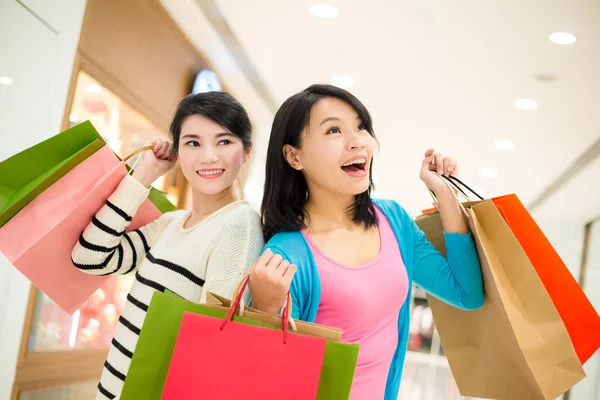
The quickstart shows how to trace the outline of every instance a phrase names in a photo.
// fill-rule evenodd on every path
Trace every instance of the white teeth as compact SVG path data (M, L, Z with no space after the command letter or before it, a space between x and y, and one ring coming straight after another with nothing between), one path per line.
M200 175L207 176L216 175L221 173L225 171L222 169L218 169L220 170L201 171L196 172Z
M349 166L355 164L362 164L366 163L366 159L364 159L360 158L362 159L357 159L344 164L341 166Z

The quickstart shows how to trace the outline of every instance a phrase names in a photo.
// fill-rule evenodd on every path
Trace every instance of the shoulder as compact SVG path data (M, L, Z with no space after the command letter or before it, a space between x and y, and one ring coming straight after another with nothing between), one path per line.
M408 219L413 220L408 213L398 202L394 200L384 199L373 199L373 204L379 208L385 216L389 219L397 219L404 220Z
M392 227L398 239L401 237L410 237L414 234L416 226L414 220L408 212L397 202L393 200L373 199L374 205L379 208Z
M159 218L155 220L155 225L166 226L181 220L189 213L185 210L176 210L174 211L170 211L162 214Z
M245 201L241 201L234 204L232 204L219 215L220 220L219 222L220 230L226 234L230 233L232 234L241 233L263 237L261 222L261 218L258 212Z
M305 239L300 231L293 231L291 232L280 232L274 235L266 244L266 248L270 248L273 252L278 253L285 257L286 256L290 257L302 255L308 250Z

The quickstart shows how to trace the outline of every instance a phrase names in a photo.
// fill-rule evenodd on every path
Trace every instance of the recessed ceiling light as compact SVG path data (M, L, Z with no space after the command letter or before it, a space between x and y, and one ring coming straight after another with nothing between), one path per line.
M515 102L515 106L520 109L523 110L537 110L538 108L538 104L536 101L529 99L517 99Z
M69 121L74 123L79 121L80 119L79 115L77 113L73 112L74 113L71 113L69 117Z
M570 33L564 32L554 32L549 35L549 38L551 42L559 45L568 45L572 44L576 42L576 36Z
M337 9L334 7L330 5L326 4L318 4L310 7L309 10L314 16L321 18L333 18L337 17L339 13Z
M100 85L96 84L91 84L86 88L87 92L94 93L99 93L102 91L102 87Z
M12 85L13 81L13 79L9 77L5 76L0 76L0 84L6 85L8 86Z
M494 142L494 147L495 145L496 149L506 151L513 150L515 146L514 142L511 141L506 139L499 139Z
M333 75L330 79L331 84L338 87L343 88L348 88L353 87L355 83L354 79L348 76L344 75Z
M498 172L496 169L488 167L483 167L480 172L482 177L490 179L496 178L498 176Z

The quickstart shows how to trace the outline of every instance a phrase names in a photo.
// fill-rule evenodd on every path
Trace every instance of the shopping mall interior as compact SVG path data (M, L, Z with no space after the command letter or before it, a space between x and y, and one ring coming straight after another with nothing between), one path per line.
M315 1L247 0L0 0L0 161L88 119L115 153L123 157L157 137L168 138L170 120L178 101L191 92L218 90L230 92L247 108L253 127L253 155L243 174L243 196L259 209L265 180L266 151L274 114L285 99L314 83L330 83L353 92L370 110L380 145L373 163L374 196L398 200L414 218L433 201L417 175L424 150L431 147L458 159L462 180L487 199L515 192L533 216L595 308L600 311L600 198L598 190L600 171L600 2L585 0L474 1L340 0ZM119 316L133 278L127 275L110 278L75 314L66 313L25 278L4 256L0 256L0 400L92 400ZM410 340L398 398L410 400L463 400L454 380L423 290L413 290ZM583 366L588 376L562 397L569 400L600 400L600 351ZM190 206L191 190L181 171L176 169L154 183L181 210Z

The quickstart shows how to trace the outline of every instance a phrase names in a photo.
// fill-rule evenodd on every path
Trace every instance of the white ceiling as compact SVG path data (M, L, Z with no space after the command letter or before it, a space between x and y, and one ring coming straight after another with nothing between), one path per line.
M371 111L382 149L376 160L377 187L384 197L397 199L414 215L430 204L430 198L418 178L420 159L427 146L433 146L458 158L465 181L484 190L488 196L516 192L525 204L531 202L587 148L600 136L600 77L600 2L589 0L466 1L348 0L321 1L337 7L341 13L334 19L317 19L307 11L313 0L216 0L221 12L278 104L313 83L325 83L332 74L348 74L357 82L351 90ZM198 47L207 46L205 38L193 33L193 14L201 12L194 1L161 0L166 8ZM270 116L262 112L253 178L261 185L263 164ZM569 47L551 44L547 37L553 31L566 31L577 35L577 42ZM593 214L600 214L600 203L588 200L574 217L584 220ZM564 202L550 200L541 207L546 218L552 218L566 207ZM522 111L513 106L516 98L531 98L539 103L538 111ZM499 152L492 144L498 138L514 140L516 148L513 152ZM589 174L570 196L578 199L590 185L587 179L598 182L597 174ZM486 166L496 168L500 176L492 180L481 178L479 169ZM537 81L536 74L555 74L556 81L549 83ZM239 99L247 103L250 98L242 94ZM222 68L219 73L230 73L230 68ZM224 63L224 56L215 63Z

